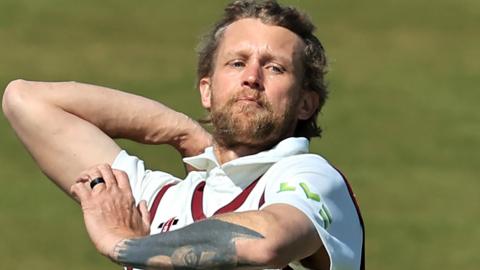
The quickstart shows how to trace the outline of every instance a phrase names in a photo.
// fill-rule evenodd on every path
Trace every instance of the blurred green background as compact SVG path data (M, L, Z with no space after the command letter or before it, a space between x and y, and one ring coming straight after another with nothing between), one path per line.
M318 28L318 33L328 52L331 70L329 77L331 94L320 120L325 130L324 138L314 141L312 150L325 156L347 175L359 199L366 225L367 269L478 269L480 262L478 251L480 236L479 196L480 186L480 111L476 103L480 102L480 2L475 0L400 1L382 0L360 1L298 1L282 1L308 11ZM203 116L197 92L194 88L195 47L199 37L219 15L226 1L90 0L77 1L57 0L0 0L0 91L13 79L57 81L72 80L103 85L136 93L156 99L196 118ZM16 138L4 117L0 117L0 261L4 269L120 269L96 253L85 234L79 208L42 175ZM126 142L120 143L130 151L143 157L151 167L182 175L183 169L171 148L160 146L144 146Z

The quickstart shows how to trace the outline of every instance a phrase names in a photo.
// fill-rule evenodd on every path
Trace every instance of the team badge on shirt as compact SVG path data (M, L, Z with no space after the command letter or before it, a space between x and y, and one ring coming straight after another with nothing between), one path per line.
M166 221L159 224L158 228L161 229L160 233L166 232L170 231L171 227L177 224L179 220L175 217L172 217Z

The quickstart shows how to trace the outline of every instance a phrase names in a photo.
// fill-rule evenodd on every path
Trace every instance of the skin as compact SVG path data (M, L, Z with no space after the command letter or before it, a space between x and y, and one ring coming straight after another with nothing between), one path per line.
M162 236L158 235L145 239L139 239L125 240L116 245L114 253L120 263L134 261L133 265L137 267L147 267L157 262L154 261L163 261L162 264L170 264L175 269L195 269L199 268L216 269L234 269L237 267L253 267L251 266L263 267L254 263L239 260L236 249L235 244L238 240L259 239L264 237L256 232L245 227L215 219L211 219L199 222L194 226L188 226L179 230L166 233ZM202 244L191 245L191 240ZM132 250L136 251L134 254Z

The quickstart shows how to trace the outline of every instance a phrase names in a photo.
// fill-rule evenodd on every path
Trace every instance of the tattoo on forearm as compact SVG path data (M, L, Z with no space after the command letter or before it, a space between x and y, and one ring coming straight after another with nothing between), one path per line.
M238 260L235 244L238 239L259 239L264 237L257 232L242 226L218 220L211 219L192 224L184 228L174 231L150 236L142 238L121 241L115 248L115 260L122 264L135 267L153 269L162 267L162 269L231 269L244 266L259 266L249 262Z

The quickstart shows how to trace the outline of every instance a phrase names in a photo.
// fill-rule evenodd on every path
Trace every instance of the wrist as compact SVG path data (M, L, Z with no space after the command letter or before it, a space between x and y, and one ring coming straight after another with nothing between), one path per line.
M119 239L113 247L108 254L105 254L109 259L115 262L118 262L118 259L120 254L124 248L126 240L127 241L129 240L127 239Z
M190 134L186 136L181 145L179 149L184 157L189 157L198 155L203 153L206 148L212 145L212 138L210 134L205 130L201 127L194 133Z
M209 146L212 142L211 135L197 122L193 120L186 115L184 120L180 126L184 128L183 130L178 130L179 135L174 137L171 144L173 146L184 156L192 156L197 155L202 153L205 148Z

